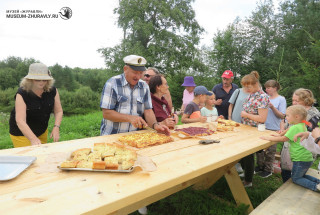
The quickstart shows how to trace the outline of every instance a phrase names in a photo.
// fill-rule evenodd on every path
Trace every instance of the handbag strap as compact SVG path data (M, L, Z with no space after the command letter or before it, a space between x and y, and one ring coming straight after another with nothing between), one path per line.
M235 101L232 108L232 112L233 112L233 110L236 104L237 99L240 93L240 89L239 88L235 90L238 90L238 93L235 99ZM231 114L232 114L233 113L231 113Z

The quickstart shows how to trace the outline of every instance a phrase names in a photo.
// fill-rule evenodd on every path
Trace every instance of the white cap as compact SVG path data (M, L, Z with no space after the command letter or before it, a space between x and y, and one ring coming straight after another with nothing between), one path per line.
M130 55L123 58L125 64L130 66L133 70L138 71L144 71L146 70L145 65L147 62L145 58L141 56L134 55Z

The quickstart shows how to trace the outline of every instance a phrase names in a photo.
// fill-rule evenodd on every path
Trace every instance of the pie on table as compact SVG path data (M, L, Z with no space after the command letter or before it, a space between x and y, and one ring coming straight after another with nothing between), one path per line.
M95 143L92 152L91 148L85 148L79 149L73 152L72 152L70 160L65 161L59 166L62 168L85 168L101 170L109 169L114 170L126 170L131 168L134 164L137 159L137 154L135 150L129 149L124 146L118 144L100 143Z
M175 129L175 131L177 131L187 136L206 136L211 135L215 132L214 131L207 128L201 127L186 127L188 128Z
M236 127L240 126L240 123L230 120L222 119L218 119L217 122L218 122L217 131L233 131L234 129L234 127Z
M169 136L165 136L167 135L156 133L151 132L147 133L138 133L127 135L126 135L119 137L118 141L124 144L135 147L140 148L146 147L149 146L162 144L175 141L174 140L174 139Z

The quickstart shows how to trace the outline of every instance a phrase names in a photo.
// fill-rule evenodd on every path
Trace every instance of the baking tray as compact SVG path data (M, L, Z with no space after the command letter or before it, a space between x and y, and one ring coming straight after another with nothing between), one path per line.
M5 181L10 180L16 177L33 163L37 158L32 156L0 156L0 181Z
M112 169L108 170L110 169L100 170L96 169L84 168L61 168L59 165L58 167L59 169L64 170L68 170L83 171L98 172L107 172L128 173L133 171L134 169L134 167L129 168L131 169L125 170L110 170Z

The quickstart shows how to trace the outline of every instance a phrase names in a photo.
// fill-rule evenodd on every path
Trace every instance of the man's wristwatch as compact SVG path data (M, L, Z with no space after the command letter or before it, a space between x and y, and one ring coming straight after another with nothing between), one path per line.
M320 139L320 137L317 137L314 142L317 144L319 143Z

